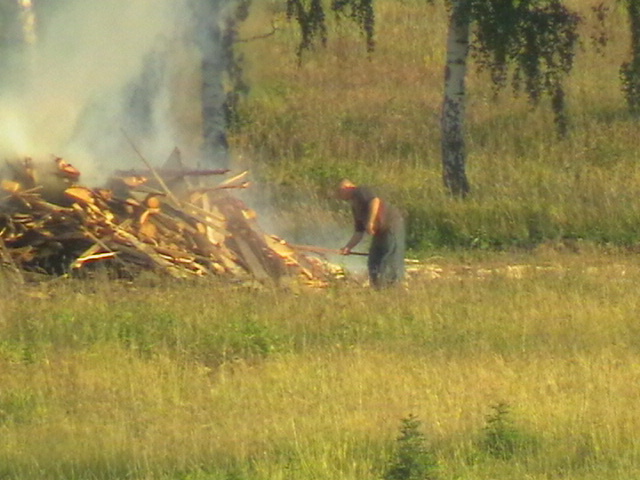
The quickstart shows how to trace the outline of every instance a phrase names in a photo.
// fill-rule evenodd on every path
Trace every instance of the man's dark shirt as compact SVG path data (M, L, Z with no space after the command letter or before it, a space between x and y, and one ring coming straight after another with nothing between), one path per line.
M356 232L365 232L370 212L370 202L378 196L369 188L364 186L355 188L351 202ZM395 216L400 214L394 208L387 204L384 200L380 199L380 205L378 215L378 223L376 226L376 234L388 231L393 221Z

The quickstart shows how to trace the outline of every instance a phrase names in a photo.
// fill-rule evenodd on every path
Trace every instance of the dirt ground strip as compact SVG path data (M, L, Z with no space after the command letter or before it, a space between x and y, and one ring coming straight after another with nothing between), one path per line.
M440 262L436 260L420 261L411 261L407 266L408 279L419 280L433 280L459 278L487 279L497 277L517 280L544 275L554 275L559 276L575 273L593 275L598 275L604 278L618 278L631 277L640 274L640 257L632 254L610 258L606 255L600 256L574 254L568 255L560 255L555 259L540 258L533 255L529 258L519 258L517 263L509 254L495 256L492 260L483 260L476 262L454 263L450 261L444 261Z

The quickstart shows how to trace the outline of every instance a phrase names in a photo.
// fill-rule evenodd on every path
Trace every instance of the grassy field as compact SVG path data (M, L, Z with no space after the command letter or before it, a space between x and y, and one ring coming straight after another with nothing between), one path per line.
M601 57L590 45L591 23L582 27L584 43L567 84L572 134L565 140L556 139L548 106L535 109L506 90L495 98L485 75L471 69L467 135L472 196L464 202L446 197L441 184L438 115L442 94L445 8L418 0L380 0L376 2L378 50L367 58L363 40L345 25L334 25L328 47L305 55L300 67L295 57L296 33L284 20L281 1L256 0L241 35L246 39L270 31L274 18L279 28L273 36L240 44L252 90L241 106L241 119L230 138L237 168L250 167L255 184L246 198L258 208L262 225L289 240L338 247L348 240L350 223L345 207L330 197L330 188L343 176L376 186L408 214L411 254L423 261L404 289L378 293L353 282L339 282L324 290L240 286L211 281L177 283L146 275L132 283L63 279L19 288L0 277L0 479L15 480L163 480L382 479L402 444L398 439L403 420L416 417L435 466L433 479L636 480L640 474L637 400L640 394L639 260L635 254L640 216L637 121L627 115L618 80L618 67L628 56L626 21L620 3L610 0L609 44ZM588 19L591 14L586 2L572 0Z
M489 254L480 259L445 258L413 276L409 288L385 294L350 284L338 284L326 290L297 293L277 288L256 289L212 283L167 283L148 279L132 285L94 281L72 281L22 289L2 288L0 331L0 479L273 479L284 478L381 479L395 452L401 420L416 415L428 450L437 459L437 478L634 479L640 474L637 403L640 392L640 346L637 321L640 260L624 255L593 256L549 253L516 258ZM499 428L488 419L500 417ZM509 411L497 415L500 404Z

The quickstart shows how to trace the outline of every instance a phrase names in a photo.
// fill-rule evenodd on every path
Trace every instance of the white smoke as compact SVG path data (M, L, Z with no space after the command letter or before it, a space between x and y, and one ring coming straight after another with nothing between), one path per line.
M179 79L177 72L187 76L196 72L197 54L183 39L188 20L186 0L43 0L35 2L36 34L35 41L9 44L2 47L5 60L0 88L0 159L19 156L46 158L55 155L64 156L82 171L84 182L98 181L115 168L143 167L123 133L123 129L152 162L163 162L174 147L184 140L178 127L180 114L193 122L184 106L177 106L176 101L196 102L197 90L188 89L190 95L175 95L176 85L187 85L189 80Z

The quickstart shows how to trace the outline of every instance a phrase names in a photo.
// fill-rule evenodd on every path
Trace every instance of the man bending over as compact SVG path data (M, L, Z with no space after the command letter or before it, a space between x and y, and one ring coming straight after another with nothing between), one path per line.
M354 233L348 242L341 250L342 255L348 255L351 251L363 239L365 232L373 236L368 256L368 272L371 285L377 288L389 286L402 282L404 278L405 232L403 217L398 209L376 195L373 191L366 187L359 187L349 180L345 179L340 182L338 189L338 198L350 202L354 220Z

